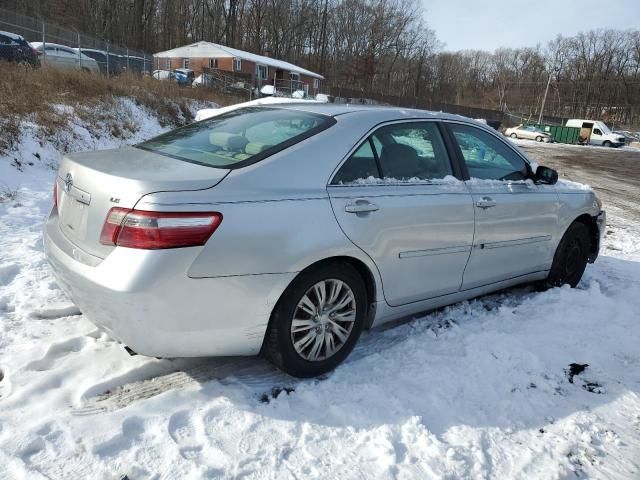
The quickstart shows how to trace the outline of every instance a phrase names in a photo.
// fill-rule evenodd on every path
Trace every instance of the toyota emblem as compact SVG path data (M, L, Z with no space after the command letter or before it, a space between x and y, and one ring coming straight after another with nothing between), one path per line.
M64 188L65 192L69 193L70 192L73 185L73 178L71 174L72 173L67 173L64 180Z

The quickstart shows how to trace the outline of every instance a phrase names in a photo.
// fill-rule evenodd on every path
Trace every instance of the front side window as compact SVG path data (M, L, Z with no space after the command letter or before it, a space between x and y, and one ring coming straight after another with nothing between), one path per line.
M415 122L390 125L382 127L369 137L343 165L334 178L332 184L367 183L377 180L381 183L408 183L425 182L442 179L453 174L450 161L443 141L436 124L432 122ZM372 164L378 168L373 169Z
M136 147L192 163L218 168L237 168L254 163L322 131L337 123L332 117L306 112L284 109L260 107L240 109L177 129L137 145Z
M602 135L602 133L598 128L594 128L593 130L593 134L598 135Z
M471 178L480 179L519 181L525 180L528 176L527 163L504 143L493 135L478 128L456 124L450 124L450 128L459 146Z

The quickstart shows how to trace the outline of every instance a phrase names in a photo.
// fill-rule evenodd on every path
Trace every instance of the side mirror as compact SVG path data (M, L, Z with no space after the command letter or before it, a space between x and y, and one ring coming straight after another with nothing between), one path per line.
M534 179L535 183L553 185L557 183L558 179L558 175L557 171L551 168L543 166L538 166L534 175Z

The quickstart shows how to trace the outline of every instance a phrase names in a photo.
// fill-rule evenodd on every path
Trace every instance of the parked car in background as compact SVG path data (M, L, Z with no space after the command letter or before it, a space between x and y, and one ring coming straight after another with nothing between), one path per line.
M610 129L604 122L596 120L578 119L571 119L566 121L566 126L570 127L581 128L579 142L583 144L599 145L607 147L619 147L625 145L625 139L622 135L613 133Z
M407 109L326 104L300 101L292 104L239 108L172 131L132 147L65 155L54 182L54 205L44 230L45 251L57 278L86 317L137 353L159 357L253 355L261 352L278 367L295 376L316 376L331 370L346 358L364 329L522 283L537 281L547 286L577 285L588 263L596 259L606 219L599 200L589 188L558 182L555 170L534 164L517 148L490 127L456 115Z
M640 141L640 137L629 131L613 131L613 134L624 138L625 144L628 145L634 142Z
M530 126L518 125L518 126L506 129L505 135L517 139L524 139L535 140L535 141L548 143L549 142L553 142L554 140L552 135L534 126Z
M79 51L83 54L95 60L98 65L100 72L104 74L115 75L122 73L122 61L120 56L111 52L107 52L102 50L81 48L81 49L74 48L73 50L77 52Z
M21 36L7 31L0 31L0 60L3 60L28 65L32 67L36 67L39 66L38 52Z
M176 69L174 70L154 70L152 73L152 77L158 80L168 80L177 82L180 86L191 86L195 79L195 75L193 71L189 69Z
M182 86L191 86L195 78L195 74L192 70L184 68L174 69L175 79L177 83Z
M80 70L92 73L100 73L100 68L96 60L71 47L53 43L32 42L31 44L40 54L41 63L45 66L56 68L63 70Z
M173 80L175 79L175 75L173 71L167 70L154 70L151 75L153 79L160 80Z

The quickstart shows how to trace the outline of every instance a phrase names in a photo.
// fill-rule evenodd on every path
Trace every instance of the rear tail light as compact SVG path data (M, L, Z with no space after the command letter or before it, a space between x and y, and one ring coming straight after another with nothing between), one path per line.
M56 177L54 178L53 193L54 207L57 211L58 207L58 187L57 185L58 181L57 174Z
M204 245L222 221L222 214L215 212L154 212L114 207L109 211L101 233L100 240L101 244L141 249L163 249L196 246Z

